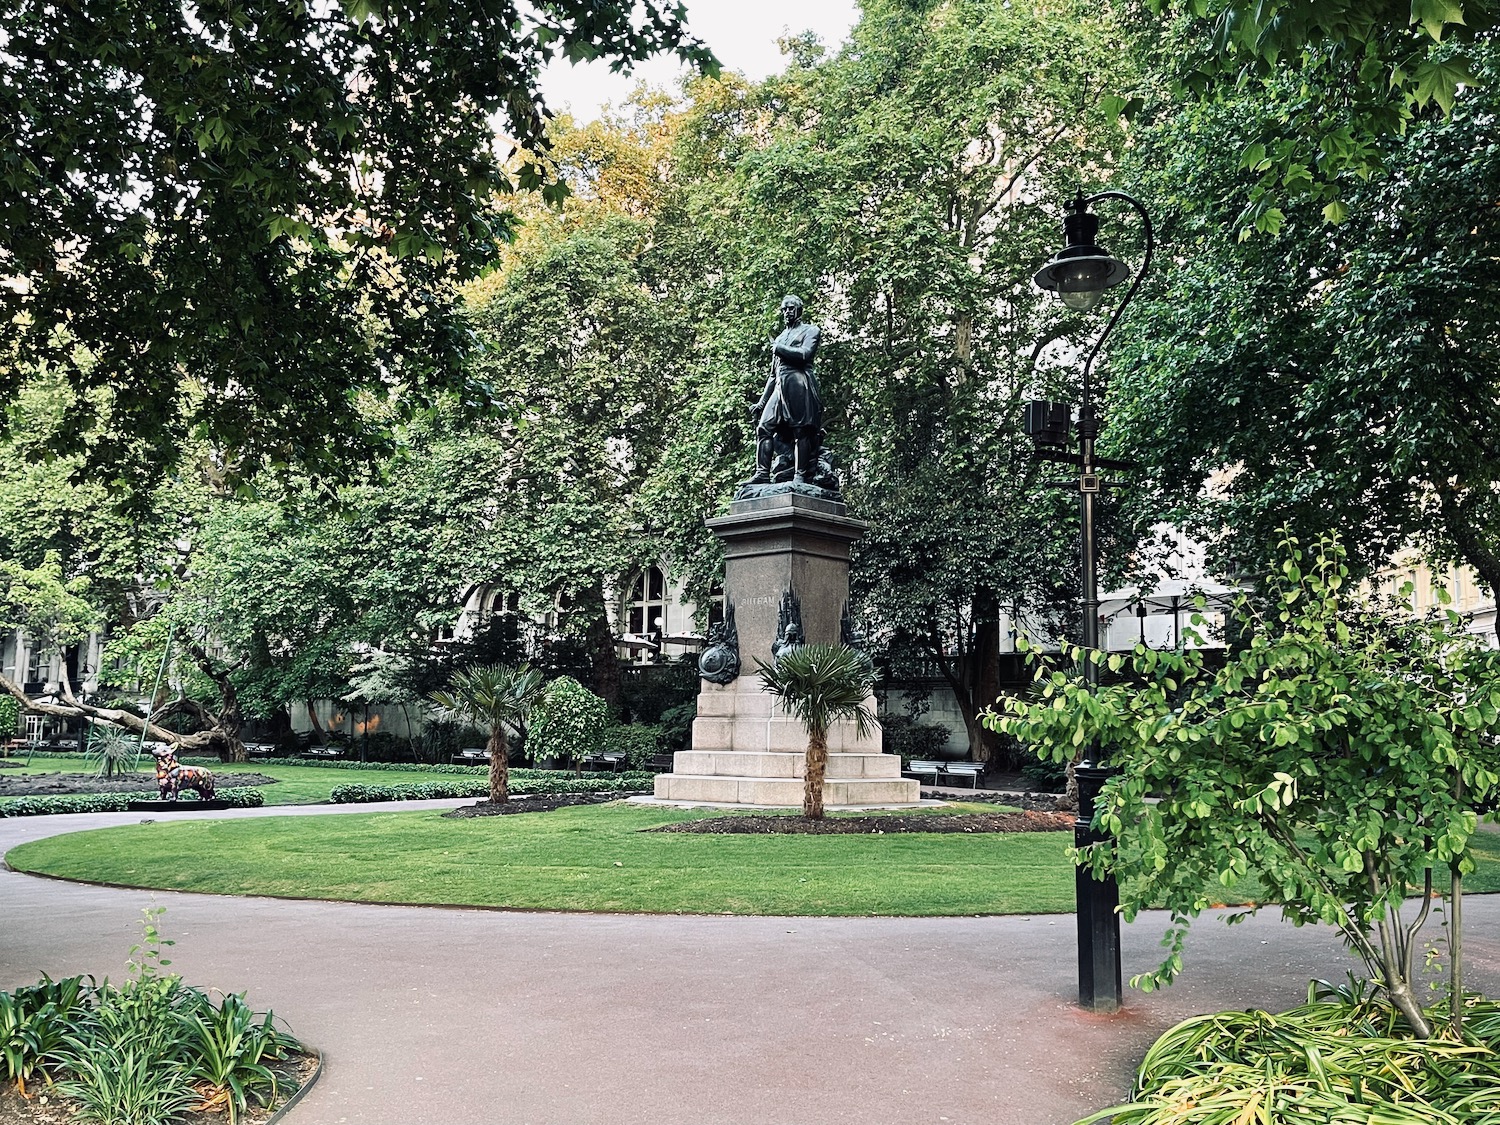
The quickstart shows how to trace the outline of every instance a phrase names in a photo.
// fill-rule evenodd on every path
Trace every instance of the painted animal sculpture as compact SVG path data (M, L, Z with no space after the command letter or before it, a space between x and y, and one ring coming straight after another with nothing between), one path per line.
M182 765L177 759L171 746L153 747L151 751L156 761L156 778L160 799L176 801L182 788L194 789L202 800L212 800L215 793L215 783L211 772L201 767Z

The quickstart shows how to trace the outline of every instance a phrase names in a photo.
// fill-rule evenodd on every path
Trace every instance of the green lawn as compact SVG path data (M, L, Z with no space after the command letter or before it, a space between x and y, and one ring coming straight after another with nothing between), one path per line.
M278 762L255 761L210 767L217 777L240 772L253 772L276 778L279 784L260 786L267 805L313 804L326 802L335 786L354 784L390 785L455 780L451 775L412 771L384 771L324 768L316 765L286 764ZM32 766L0 771L0 777L21 774L64 773L94 776L92 771L80 769L75 761L34 759ZM154 769L137 770L144 787L154 787ZM230 776L227 783L234 784Z
M933 915L1064 912L1072 909L1073 876L1064 853L1072 834L711 835L646 833L638 830L703 814L615 804L463 821L444 819L436 811L150 823L65 835L16 847L4 858L15 869L111 883L167 889L408 903L437 903L583 911L827 915Z

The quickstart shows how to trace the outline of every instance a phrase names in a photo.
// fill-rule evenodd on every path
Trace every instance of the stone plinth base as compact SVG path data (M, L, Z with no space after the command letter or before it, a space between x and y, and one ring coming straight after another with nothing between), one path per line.
M774 698L761 689L755 662L770 660L784 598L791 593L799 602L804 639L811 644L840 644L848 591L849 545L863 534L867 525L851 517L835 496L816 496L771 485L731 504L728 513L707 523L725 545L725 599L735 609L742 674L727 685L702 683L690 749L674 755L674 772L655 777L656 799L729 805L801 807L807 736L801 722L779 711ZM824 803L827 807L919 804L919 782L901 777L899 757L882 753L882 736L877 723L861 738L853 721L844 720L828 731L829 755L824 784Z
M659 799L759 806L798 806L802 805L807 737L801 722L777 711L775 699L760 689L758 682L744 677L727 686L705 684L700 694L691 750L675 753L673 773L657 775L653 794ZM828 807L919 803L919 782L901 777L900 758L882 753L878 723L861 739L853 721L843 720L829 730L829 752L824 784L824 804Z

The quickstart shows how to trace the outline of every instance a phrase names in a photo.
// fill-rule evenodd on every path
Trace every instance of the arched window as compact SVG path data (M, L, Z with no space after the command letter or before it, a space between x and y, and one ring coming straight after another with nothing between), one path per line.
M646 636L656 631L664 630L666 614L666 585L663 573L659 567L653 565L641 574L633 585L629 607L627 632L636 636Z

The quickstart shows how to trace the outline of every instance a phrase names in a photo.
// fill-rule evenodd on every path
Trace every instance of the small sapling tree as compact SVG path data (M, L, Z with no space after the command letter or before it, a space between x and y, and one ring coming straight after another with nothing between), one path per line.
M548 684L536 708L527 743L534 764L550 758L581 768L582 759L603 749L608 725L608 706L604 699L570 676L559 676Z
M804 775L803 815L812 820L824 818L823 787L828 753L827 732L838 719L852 719L861 737L868 732L875 718L867 703L870 693L870 667L865 655L843 645L812 644L785 651L772 665L758 660L758 674L766 691L777 699L789 714L801 721L808 735Z
M1500 710L1500 673L1495 654L1464 632L1457 613L1420 620L1409 608L1379 605L1351 589L1344 550L1335 536L1325 537L1308 553L1284 533L1279 570L1269 576L1262 612L1243 600L1236 611L1248 643L1217 672L1206 670L1199 654L1136 650L1134 656L1083 654L1133 675L1090 695L1079 676L1039 669L1036 696L1010 700L986 721L1060 761L1095 739L1119 769L1097 804L1096 823L1115 839L1080 851L1077 862L1118 875L1126 920L1147 906L1163 905L1173 914L1163 966L1132 981L1145 989L1170 981L1181 967L1182 942L1190 920L1252 874L1292 923L1322 922L1335 928L1420 1039L1434 1030L1414 991L1419 931L1428 917L1442 870L1452 878L1447 892L1450 1016L1456 1031L1462 1018L1462 879L1474 866L1467 846L1480 814L1500 789L1500 748L1493 732Z
M489 729L487 748L490 758L489 799L493 804L508 801L508 755L507 724L523 724L542 694L544 683L542 674L526 665L493 664L477 666L455 673L447 689L431 693L429 697L441 718L480 726Z

